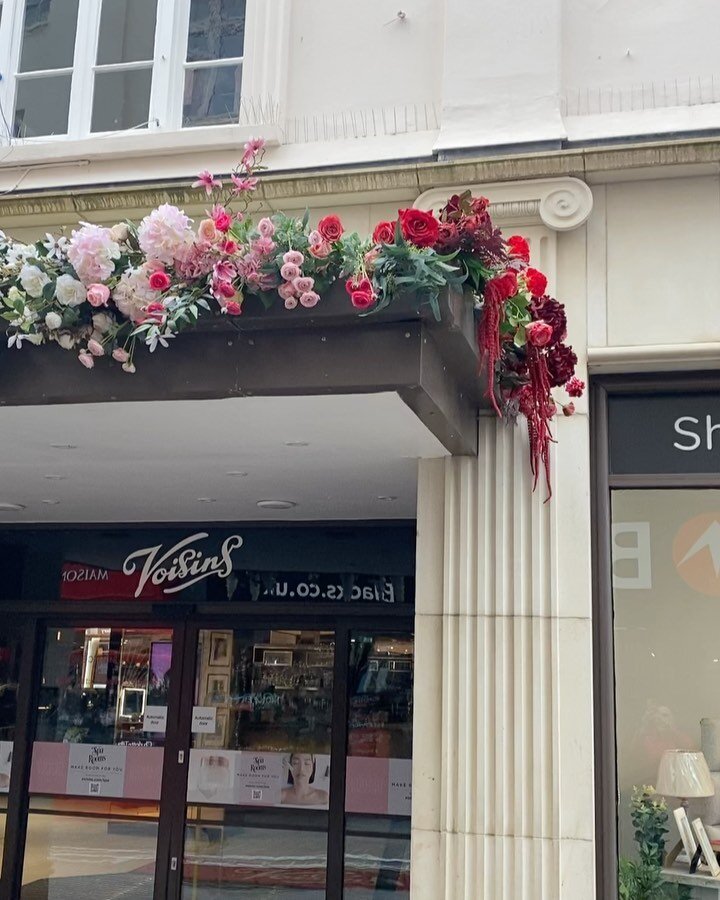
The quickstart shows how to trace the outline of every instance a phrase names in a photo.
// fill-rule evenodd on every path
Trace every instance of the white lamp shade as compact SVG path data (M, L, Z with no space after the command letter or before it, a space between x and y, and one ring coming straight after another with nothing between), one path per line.
M669 750L664 752L660 762L656 787L657 791L660 795L685 799L710 797L715 795L715 788L704 754L699 751L677 750Z

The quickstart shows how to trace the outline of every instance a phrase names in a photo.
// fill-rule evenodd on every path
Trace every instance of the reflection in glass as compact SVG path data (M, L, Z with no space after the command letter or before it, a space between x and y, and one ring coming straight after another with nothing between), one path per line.
M379 900L386 896L409 898L411 786L412 768L412 700L414 647L412 634L353 632L350 641L348 751L346 779L346 819L344 897L354 900Z
M19 71L25 72L73 67L79 0L26 0L21 53Z
M157 5L157 0L102 0L102 6L96 62L101 65L148 60L153 60Z
M63 74L18 80L16 92L13 133L16 138L67 134L72 73Z
M186 69L183 108L183 126L188 127L206 125L237 123L239 118L241 88L242 64Z
M152 74L152 68L97 72L95 78L91 132L119 131L148 125L148 121Z
M36 741L108 745L140 743L144 746L163 746L164 731L144 731L146 707L166 707L168 701L172 632L165 629L49 628L46 637L36 733Z
M157 845L157 808L141 809L117 802L111 805L100 801L65 800L56 798L31 802L23 871L21 897L27 900L43 897L49 900L86 897L105 898L124 896L150 899L153 895L155 861ZM82 812L94 812L91 817Z
M713 839L720 824L720 707L717 688L720 684L720 547L716 538L720 532L720 490L617 490L612 494L614 637L616 704L618 803L618 848L620 857L638 857L630 808L633 786L656 785L661 758L667 749L703 750L716 785L716 797L703 801L689 801L688 818L700 816ZM672 811L680 802L669 797L670 814L666 850L670 849L679 837Z
M191 4L188 37L187 61L191 62L220 59L239 58L243 57L246 0L191 0Z

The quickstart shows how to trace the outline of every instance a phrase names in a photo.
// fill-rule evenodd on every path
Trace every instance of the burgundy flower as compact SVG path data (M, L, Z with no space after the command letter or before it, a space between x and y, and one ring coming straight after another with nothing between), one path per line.
M435 246L438 251L444 253L452 252L458 249L460 241L460 237L457 225L451 221L441 222L439 226L439 234L437 242Z
M516 257L526 262L529 262L530 251L528 241L523 237L519 235L513 235L507 239L508 248L511 256Z
M573 377L565 384L565 389L569 396L577 398L581 397L585 389L585 383L577 377Z
M530 307L532 317L536 320L541 320L552 326L553 330L551 342L553 344L561 343L565 339L567 332L567 320L564 305L546 295L541 298L534 300Z
M550 349L547 353L547 365L551 386L562 386L574 376L575 368L577 361L577 357L571 346L563 344L558 344Z

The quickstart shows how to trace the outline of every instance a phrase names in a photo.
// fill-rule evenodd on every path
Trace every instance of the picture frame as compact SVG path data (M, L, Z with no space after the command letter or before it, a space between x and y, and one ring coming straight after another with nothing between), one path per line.
M222 705L228 702L229 684L230 677L228 673L219 673L209 672L207 676L206 689L206 704L212 706L217 706Z
M708 836L705 830L702 820L698 817L692 821L692 826L701 848L703 858L710 871L712 877L716 878L720 877L720 866L717 861Z
M208 655L208 666L229 666L231 662L232 646L232 632L211 632Z
M203 743L203 747L213 749L221 749L225 748L227 734L228 718L228 709L218 710L216 717L216 729L214 734L210 734L204 735Z
M146 699L146 690L142 688L126 686L121 689L119 718L124 719L139 719L144 715Z
M675 809L673 813L680 836L682 845L688 858L688 862L691 863L697 847L697 842L695 839L684 807L681 806Z

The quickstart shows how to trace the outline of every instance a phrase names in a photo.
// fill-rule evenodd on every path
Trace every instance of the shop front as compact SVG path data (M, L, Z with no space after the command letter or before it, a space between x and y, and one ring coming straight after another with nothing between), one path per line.
M2 893L23 898L150 897L409 897L415 544L414 521L393 523L234 525L207 527L13 529L0 534L3 618L0 652L0 789L5 796Z

